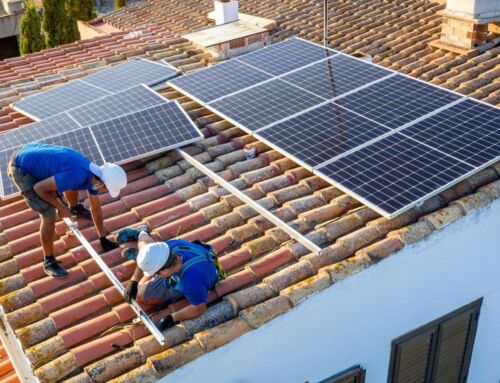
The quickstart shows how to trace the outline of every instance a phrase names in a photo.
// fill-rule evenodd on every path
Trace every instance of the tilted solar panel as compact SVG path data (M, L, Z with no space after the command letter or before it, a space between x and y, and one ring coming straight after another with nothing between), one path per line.
M110 94L108 91L95 87L80 80L75 80L57 87L23 99L13 104L14 108L17 109L30 116L41 120L58 114L67 110L98 99Z
M18 190L14 183L13 183L11 178L7 175L8 170L8 166L11 158L16 148L12 148L8 149L5 149L0 152L0 192L2 196L6 196L18 192Z

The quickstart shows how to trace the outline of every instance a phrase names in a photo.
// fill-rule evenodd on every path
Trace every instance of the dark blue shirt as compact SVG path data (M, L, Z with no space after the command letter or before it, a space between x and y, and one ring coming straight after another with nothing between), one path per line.
M87 190L93 194L97 194L97 192L91 184L94 175L89 170L90 161L80 153L70 148L34 142L24 145L17 154L14 161L14 165L39 180L43 180L52 177L54 177L58 192L63 192L69 190Z
M215 286L218 276L214 263L208 260L194 264L183 273L182 277L178 274L174 274L173 278L180 278L177 283L175 289L181 292L192 305L198 305L208 302L208 291ZM180 256L184 264L190 259L200 254L178 247L183 245L187 247L198 246L203 249L200 245L194 244L188 241L175 239L166 241L170 249L174 249L175 253Z

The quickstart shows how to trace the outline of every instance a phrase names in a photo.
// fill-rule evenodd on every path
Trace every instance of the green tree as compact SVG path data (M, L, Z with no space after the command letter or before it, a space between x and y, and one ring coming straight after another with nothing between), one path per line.
M78 28L76 15L69 12L65 18L65 23L63 33L63 42L64 44L71 43L75 41L80 39L80 34Z
M26 4L26 11L20 23L20 41L19 45L20 49L20 54L22 55L39 51L45 48L45 41L41 29L41 21L36 9L32 4Z
M65 31L67 23L66 10L65 11L66 0L42 0L43 10L43 30L45 31L47 44L48 47L55 47L64 43L66 34Z
M114 5L115 10L116 10L122 7L126 6L126 0L115 0Z
M82 0L78 3L80 3L80 9L78 15L79 20L88 21L96 17L95 7L95 3L94 0Z

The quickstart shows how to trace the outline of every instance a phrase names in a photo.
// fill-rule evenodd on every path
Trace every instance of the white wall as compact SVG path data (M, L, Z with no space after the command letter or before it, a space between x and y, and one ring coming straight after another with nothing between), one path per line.
M500 376L500 200L485 209L466 217L412 246L407 247L383 261L317 294L286 314L177 370L161 381L181 383L218 382L244 383L257 382L316 382L355 364L360 364L367 370L366 381L370 383L387 382L391 340L479 298L484 296L469 375L468 383L499 383Z

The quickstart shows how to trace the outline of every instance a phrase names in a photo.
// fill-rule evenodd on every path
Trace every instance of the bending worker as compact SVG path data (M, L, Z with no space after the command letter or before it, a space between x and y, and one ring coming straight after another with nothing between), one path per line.
M125 299L130 302L137 297L137 301L152 305L160 305L164 307L184 297L191 304L161 319L156 325L161 330L171 327L178 322L198 317L205 312L208 299L208 291L214 287L218 280L223 279L225 275L212 248L208 245L198 241L193 242L175 239L162 242L155 242L146 231L142 231L131 229L124 229L128 235L127 241L138 240L137 267L125 290ZM120 240L122 231L118 235L118 242L127 242Z
M43 268L46 274L58 278L64 278L68 273L54 257L54 246L56 211L61 218L70 218L74 215L80 218L93 219L104 252L117 248L117 244L106 238L107 234L104 227L101 206L97 195L99 191L108 191L112 197L118 196L121 189L125 187L127 183L126 175L123 169L117 165L108 163L101 166L95 164L78 152L70 148L34 142L24 145L13 154L9 166L8 173L30 207L41 215L40 233L44 256ZM78 190L87 190L90 203L90 212L78 202ZM59 193L63 193L69 206L65 205Z

